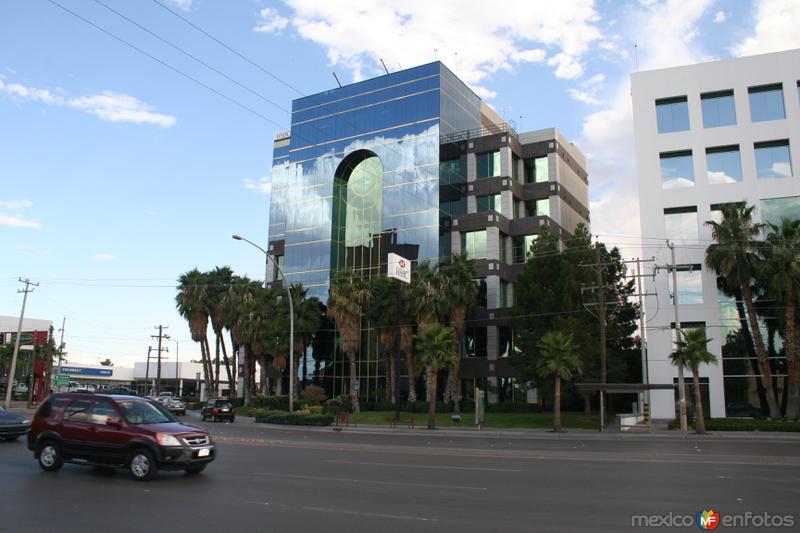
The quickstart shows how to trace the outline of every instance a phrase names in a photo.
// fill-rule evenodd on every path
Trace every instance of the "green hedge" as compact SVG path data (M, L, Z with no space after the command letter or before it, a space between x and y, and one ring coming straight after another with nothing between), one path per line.
M264 408L272 410L277 410L288 411L289 407L288 395L276 396L263 396L259 395L252 398L249 407L258 408ZM301 409L310 402L303 399L296 399L293 403L294 409Z
M800 422L794 421L778 421L747 419L725 418L718 418L714 419L705 419L706 431L753 431L776 432L800 432ZM668 424L668 428L672 430L679 429L680 425L679 420L671 420ZM694 429L694 423L690 420L690 426Z
M255 416L255 421L260 423L279 424L313 426L330 426L334 421L334 416L329 414L308 414L297 412L290 413L285 411L266 411Z

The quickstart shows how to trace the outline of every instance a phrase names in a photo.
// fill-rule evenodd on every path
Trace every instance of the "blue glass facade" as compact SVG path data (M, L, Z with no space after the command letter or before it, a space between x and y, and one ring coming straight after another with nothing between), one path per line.
M336 177L347 157L360 151L377 157L382 169L381 207L368 227L379 228L385 239L377 235L361 239L362 248L384 248L389 238L397 243L419 246L418 259L436 262L439 256L440 215L439 210L439 135L480 127L480 99L441 64L437 62L379 77L295 100L292 106L292 124L288 144L278 142L274 151L269 229L269 243L283 242L285 275L290 283L302 283L313 295L326 302L332 266L349 264L342 256L341 224L333 222L340 201L347 202L346 193L338 190ZM365 254L363 250L348 250L344 255ZM373 249L367 255L381 252Z

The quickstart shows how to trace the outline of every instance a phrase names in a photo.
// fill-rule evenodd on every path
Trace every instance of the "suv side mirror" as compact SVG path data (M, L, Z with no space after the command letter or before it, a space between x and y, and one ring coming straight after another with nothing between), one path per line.
M108 418L106 422L106 425L115 427L119 428L123 425L122 424L121 420L118 418Z

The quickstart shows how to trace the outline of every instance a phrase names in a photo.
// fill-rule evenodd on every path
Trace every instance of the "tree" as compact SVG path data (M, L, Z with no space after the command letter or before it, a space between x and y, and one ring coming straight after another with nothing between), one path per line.
M370 321L378 331L378 339L386 354L387 399L394 404L395 398L395 361L398 355L398 348L396 340L397 328L404 322L401 311L398 315L397 302L397 292L400 288L401 281L382 276L372 278L369 282L369 292L367 310L367 315Z
M217 267L212 271L204 274L208 282L208 286L205 292L205 306L208 310L211 323L216 339L215 345L216 349L216 388L219 388L220 372L220 347L221 349L229 386L235 398L235 381L233 377L223 334L226 321L224 299L233 280L233 272L229 266Z
M474 306L478 296L478 290L472 278L473 272L471 262L465 253L454 255L451 261L440 266L440 270L445 279L446 299L449 303L448 321L454 332L453 350L456 355L455 362L448 370L448 379L444 397L445 402L453 401L453 413L459 413L460 409L459 402L461 395L461 381L459 377L461 339L464 338L466 318L470 310Z
M110 359L111 358L107 358L99 363L102 366L112 367L114 366L113 363Z
M786 418L794 420L800 415L800 355L798 351L799 344L797 319L795 310L800 292L800 219L791 220L784 217L779 225L769 223L769 232L766 238L766 261L760 264L760 276L767 287L767 291L770 296L785 305L785 350L788 379L788 388L786 408Z
M295 397L298 393L299 373L299 365L301 356L304 362L303 383L306 376L305 368L306 350L310 346L322 323L324 312L324 306L318 298L308 296L308 290L300 284L293 284L291 288L294 308L295 358L294 364L295 388Z
M418 360L418 364L427 370L430 376L430 392L428 396L428 429L436 429L435 413L436 407L436 396L439 370L455 365L458 355L453 351L454 333L453 329L434 322L424 329L416 336Z
M413 275L409 290L409 307L412 316L416 318L418 326L418 332L423 332L428 328L434 325L443 323L448 314L449 304L447 300L447 281L438 269L432 267L428 261L424 261L418 265ZM431 376L426 366L425 374L426 394L429 398L431 394ZM411 374L409 374L409 383L412 379ZM412 397L409 393L409 402Z
M705 330L701 328L694 328L683 332L683 340L676 341L676 349L670 356L673 365L690 369L693 375L693 387L695 400L696 432L702 434L706 432L705 428L704 417L699 375L699 365L704 364L716 364L718 358L707 350L707 344L712 340L706 338Z
M213 370L208 352L207 333L209 314L205 304L208 278L196 268L179 276L178 294L176 296L176 307L180 314L188 321L192 340L199 343L201 348L201 358L203 362L204 379L207 387L214 384Z
M356 382L358 378L357 365L357 360L361 345L361 329L362 307L366 301L367 293L364 281L353 269L344 269L337 272L331 283L327 311L328 316L333 319L340 337L341 346L349 361L350 371L350 396L354 412L359 413L358 391L356 389Z
M537 344L541 354L537 367L537 372L542 379L554 378L554 423L553 432L563 432L561 420L561 379L570 380L576 375L580 374L581 366L580 361L573 348L571 337L560 331L552 331L545 334Z
M265 290L260 283L253 281L246 277L233 276L222 299L222 315L224 319L224 327L230 331L232 350L234 354L234 364L237 359L242 363L244 387L243 393L245 405L249 405L254 392L254 360L250 350L251 340L247 334L248 330L248 316L256 293Z
M780 411L773 384L771 367L767 352L759 326L758 318L753 299L752 281L756 273L756 266L760 260L759 248L763 245L758 240L764 225L753 221L751 216L755 206L746 206L739 204L724 204L722 208L722 222L709 221L705 223L712 227L712 236L716 242L707 248L705 261L707 266L726 278L729 283L740 287L758 360L767 400L770 417L774 419L780 418Z

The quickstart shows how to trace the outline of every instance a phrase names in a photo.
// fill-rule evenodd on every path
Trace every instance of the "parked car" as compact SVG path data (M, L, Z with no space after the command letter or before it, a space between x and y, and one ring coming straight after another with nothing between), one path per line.
M204 422L207 418L213 421L228 420L233 423L235 419L235 409L232 403L226 399L213 399L208 401L207 405L201 409L201 418Z
M30 428L30 417L25 415L10 412L5 410L4 407L0 406L0 439L8 441L13 441L26 434Z
M192 475L201 472L216 456L215 446L206 430L180 422L159 404L139 397L108 395L88 395L77 393L54 393L35 412L28 437L28 446L44 471L58 471L65 462L87 465L126 468L134 479L142 481L152 479L159 469L172 470L183 470Z
M166 409L177 416L182 416L186 415L186 403L181 400L177 398L167 398L162 403Z

